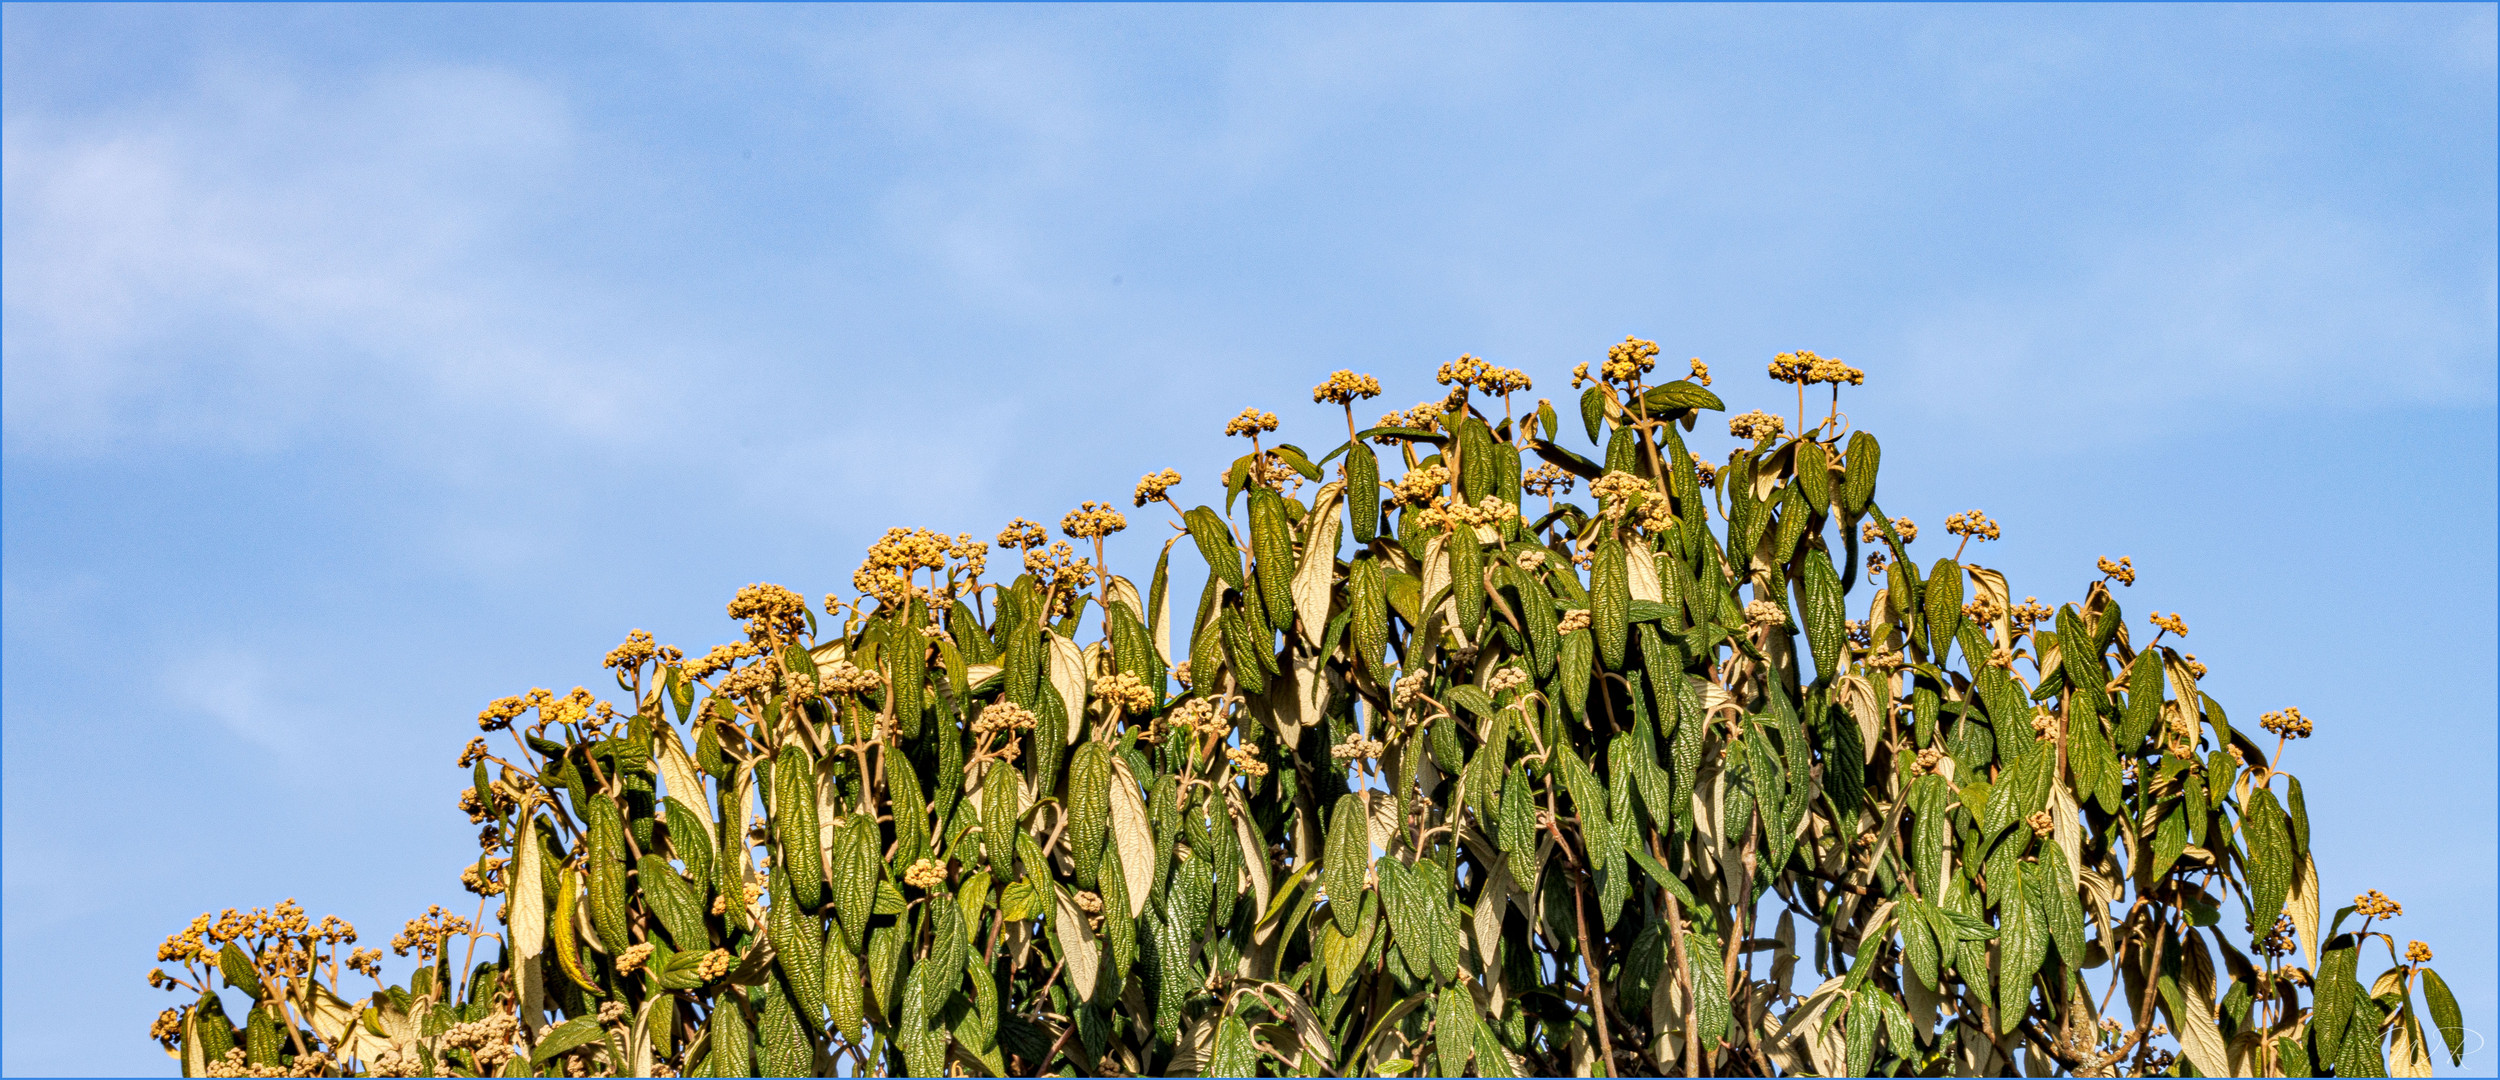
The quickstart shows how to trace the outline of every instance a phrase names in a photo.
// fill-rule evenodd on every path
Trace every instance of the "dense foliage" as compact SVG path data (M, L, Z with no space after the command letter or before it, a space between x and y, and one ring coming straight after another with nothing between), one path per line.
M1143 479L1133 501L1175 521L1143 588L1103 566L1103 538L1129 527L1124 512L1089 502L1062 521L1063 542L1019 519L996 542L1022 559L1011 580L988 579L989 543L897 529L873 546L848 599L750 585L727 608L744 635L693 657L636 632L609 656L621 702L539 691L493 703L466 752L461 807L481 829L473 918L433 908L392 944L421 962L410 980L347 1002L340 966L378 977L380 953L292 906L203 918L166 942L155 981L199 995L156 1026L187 1075L1253 1074L2426 1075L2434 1027L2457 1053L2459 1011L2418 941L2399 957L2375 892L2323 922L2302 791L2281 756L2310 723L2288 708L2251 731L2205 694L2178 615L2130 626L2111 587L2133 584L2132 563L2106 560L2072 603L2041 605L1967 557L2000 530L1977 510L1948 519L1951 554L1915 561L1916 527L1879 508L1877 440L1847 428L1838 393L1863 373L1812 353L1782 354L1770 374L1797 389L1794 420L1753 411L1728 422L1743 444L1713 466L1683 440L1720 403L1705 368L1653 386L1656 345L1629 339L1575 374L1579 415L1521 407L1528 377L1466 357L1439 370L1450 394L1357 431L1353 408L1378 382L1340 371L1313 396L1346 407L1346 443L1317 457L1274 439L1275 416L1246 411L1228 427L1249 442L1210 504L1183 509L1170 470ZM1210 568L1195 605L1172 603L1173 550ZM237 1031L210 978L254 1002ZM2357 974L2374 941L2393 965L2367 984Z

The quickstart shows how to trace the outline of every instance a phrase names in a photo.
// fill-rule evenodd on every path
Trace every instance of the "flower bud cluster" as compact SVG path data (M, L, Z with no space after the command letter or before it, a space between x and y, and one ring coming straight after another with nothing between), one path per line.
M2295 739L2311 737L2312 725L2297 707L2288 707L2280 712L2270 712L2263 715L2261 725L2264 730L2285 738Z
M1349 405L1353 400L1375 398L1381 393L1381 385L1375 377L1365 374L1358 374L1350 370L1340 370L1331 374L1327 380L1313 389L1313 402Z
M1254 437L1258 434L1277 430L1280 425L1277 416L1272 412L1263 413L1254 408L1245 408L1242 413L1227 423L1225 430L1227 436Z
M1532 381L1525 373L1516 369L1498 367L1472 355L1462 355L1457 360L1441 365L1435 376L1440 384L1472 387L1490 395L1500 395L1532 389Z
M1127 526L1126 517L1108 504L1088 500L1063 517L1061 527L1064 534L1075 539L1099 539L1124 530Z
M1785 432L1785 421L1780 417L1756 409L1729 419L1729 431L1732 436L1755 442L1768 438L1777 438Z
M1982 511L1974 509L1963 513L1947 516L1948 533L1980 541L1992 541L2001 537L1998 525L1986 517Z
M1860 385L1864 383L1864 372L1835 359L1822 357L1810 351L1800 351L1776 355L1769 365L1768 372L1773 379L1802 386L1822 383Z
M1140 509L1151 502L1163 499L1170 489L1182 481L1182 475L1175 470L1167 468L1159 473L1146 474L1138 483L1134 495L1134 505Z

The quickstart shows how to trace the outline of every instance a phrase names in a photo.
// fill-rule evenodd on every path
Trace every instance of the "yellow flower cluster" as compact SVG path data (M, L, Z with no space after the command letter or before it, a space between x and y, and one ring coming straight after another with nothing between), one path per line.
M1393 686L1392 693L1393 706L1402 710L1409 707L1422 698L1429 683L1429 676L1422 672L1413 672L1400 677Z
M295 1069L279 1066L249 1065L247 1053L242 1047L228 1049L222 1060L207 1061L205 1075L212 1078L251 1078L319 1075L320 1070L327 1067L326 1055L317 1053L297 1061ZM397 1063L394 1053L387 1050L377 1056L373 1069L376 1075L415 1075L414 1071L398 1072L384 1062ZM307 1064L315 1059L319 1064Z
M1802 386L1820 383L1859 385L1864 383L1864 372L1835 359L1822 357L1810 351L1800 351L1776 355L1769 365L1769 374L1773 379Z
M1154 695L1138 676L1124 671L1096 681L1092 689L1095 701L1105 703L1113 714L1141 715L1153 708Z
M760 702L772 695L779 685L776 672L767 666L759 665L735 670L722 679L716 690L721 695L734 698L747 698Z
M654 950L653 944L646 941L628 947L616 957L616 967L620 975L630 975L642 968Z
M978 737L1002 732L1009 733L1033 729L1038 721L1037 715L1025 707L1010 701L998 701L984 707L973 722L972 731Z
M1532 382L1525 373L1516 369L1498 367L1472 355L1462 355L1457 360L1441 365L1435 376L1440 384L1467 386L1491 395L1500 395L1532 389Z
M2195 677L2201 680L2207 676L2209 668L2197 660L2195 654L2182 654L2181 659Z
M996 537L996 545L1001 548L1016 549L1029 549L1048 543L1047 531L1037 523L1019 517L1011 520Z
M738 661L762 655L762 650L752 642L737 642L713 647L702 657L685 666L686 678L700 680L734 666Z
M1227 423L1225 431L1226 436L1237 436L1254 437L1258 434L1277 430L1280 422L1273 412L1262 413L1254 408L1245 408L1241 414Z
M1704 386L1711 385L1711 380L1708 365L1697 357L1688 360L1689 370L1688 379Z
M854 574L852 581L856 591L891 607L901 605L916 591L911 580L918 570L942 568L954 543L945 534L927 529L890 528L868 550L867 559Z
M1982 511L1974 510L1947 516L1948 533L1980 541L1993 541L2000 537L1999 525L1986 517Z
M904 879L906 884L926 891L942 885L947 877L944 866L936 860L924 857L917 860L905 870Z
M1276 451L1267 451L1253 461L1251 476L1254 483L1269 489L1289 492L1298 490L1302 482L1299 472Z
M2047 810L2034 811L2025 821L2037 838L2046 838L2054 832L2054 818Z
M1079 589L1090 585L1095 581L1096 569L1091 561L1077 557L1074 549L1064 541L1052 543L1048 549L1037 547L1027 550L1024 557L1024 567L1054 589L1063 584L1071 584Z
M611 669L626 670L638 668L658 655L658 650L650 633L640 629L631 630L626 640L607 655L603 666Z
M2166 616L2156 611L2151 614L2149 621L2161 631L2184 637L2189 635L2189 630L2181 615L2175 612Z
M1202 738L1222 738L1232 730L1232 721L1221 713L1215 702L1204 698L1193 698L1184 702L1166 718L1172 726Z
M1126 517L1108 504L1088 500L1081 503L1079 508L1064 516L1061 525L1064 534L1074 539L1099 539L1124 530L1127 526Z
M1999 618L2006 614L2004 607L1988 597L1981 596L1963 605L1962 610L1966 620L1980 624L1991 625Z
M1385 744L1379 740L1371 739L1358 735L1351 735L1343 742L1332 748L1332 757L1337 760L1344 761L1376 758L1385 751Z
M1636 523L1640 528L1654 532L1674 524L1671 509L1663 491L1656 486L1630 473L1616 471L1605 474L1591 484L1591 494L1600 499L1602 515L1610 522L1621 522L1637 511L1639 516Z
M1417 511L1417 524L1428 530L1443 529L1458 524L1470 526L1491 526L1505 520L1522 517L1517 509L1497 496L1488 494L1474 506L1453 502L1445 497L1435 496L1429 506Z
M1932 773L1938 770L1946 755L1942 749L1931 747L1919 751L1915 760L1916 771L1920 773Z
M2008 672L2012 671L2014 666L2014 656L2011 650L2001 647L1992 648L1988 661L1989 666Z
M1432 431L1436 429L1443 414L1447 411L1444 402L1436 400L1421 403L1408 410L1387 413L1381 416L1376 426L1427 431Z
M1151 502L1165 498L1169 490L1182 481L1182 475L1175 470L1167 468L1159 473L1148 474L1141 478L1135 490L1134 507L1141 508Z
M1541 464L1525 473L1522 478L1522 488L1531 493L1550 498L1571 492L1576 485L1577 477L1549 462Z
M2415 939L2409 943L2405 954L2406 962L2413 964L2422 964L2430 962L2433 958L2432 950L2425 943Z
M1528 548L1518 552L1517 563L1521 569L1532 573L1541 569L1548 560L1549 554L1547 550L1539 548Z
M986 569L986 557L989 547L987 543L976 540L970 532L958 533L947 554L958 561L967 576L976 580Z
M1607 381L1628 385L1653 368L1660 349L1656 342L1627 335L1625 340L1610 347L1601 372Z
M1347 405L1356 400L1377 397L1382 392L1381 385L1375 377L1365 374L1358 374L1350 370L1340 370L1331 374L1327 380L1313 389L1313 402L1318 403L1331 403Z
M448 1049L468 1051L485 1074L494 1075L504 1062L515 1056L514 1044L521 1033L521 1025L513 1012L494 1011L476 1020L452 1025L441 1037L443 1046ZM637 970L647 958L653 946L646 943L633 946L618 958L619 973L630 973L624 960L640 949L642 956L633 961Z
M465 890L483 896L501 895L505 888L502 871L507 861L500 857L486 857L482 862L484 873L480 872L481 864L472 864L463 868L461 879Z
M352 925L334 916L325 916L316 926L293 898L289 898L269 908L256 908L246 913L230 907L214 917L204 913L192 920L184 930L168 937L159 947L158 961L183 963L212 961L223 944L275 938L299 947L314 944L353 944L357 935Z
M1652 491L1651 486L1633 474L1614 470L1603 475L1592 483L1590 493L1600 500L1604 515L1610 520L1620 521L1628 512L1634 500L1644 497Z
M536 709L540 715L536 730L562 723L586 723L595 726L613 715L614 707L599 701L585 689L578 686L561 698L542 688L535 688L522 697L500 699L479 715L481 729L492 731L508 727L512 719L528 709ZM590 719L595 713L598 719Z
M2129 557L2122 557L2114 561L2105 557L2097 559L2097 567L2105 578L2116 581L2123 585L2132 585L2137 577Z
M1767 438L1776 438L1785 432L1785 423L1782 418L1757 410L1730 418L1729 431L1732 436L1757 442Z
M1844 625L1844 635L1849 644L1861 648L1871 645L1871 626L1866 620L1845 620Z
M468 920L447 911L438 905L432 905L425 915L409 920L401 933L393 938L391 945L396 955L407 956L413 949L421 961L431 961L450 938L471 933L473 929Z
M512 721L534 706L532 699L547 696L549 692L543 689L533 689L529 697L509 696L497 699L478 715L478 724L483 731L494 731L508 728Z
M1785 613L1780 606L1772 601L1757 599L1747 603L1744 608L1744 616L1749 629L1766 629L1785 625L1787 618Z
M2053 618L2054 612L2051 608L2038 602L2036 597L2026 596L2024 603L2015 607L2008 616L2017 631L2027 630L2033 626Z
M1450 480L1450 473L1446 467L1435 465L1411 470L1392 485L1391 501L1401 506L1420 506L1428 504Z
M807 605L801 596L781 586L758 582L741 588L726 607L730 618L746 620L749 639L759 641L775 637L785 638L795 636L805 628Z
M1718 474L1717 468L1698 454L1687 452L1696 469L1698 485L1703 488L1714 488Z
M2261 719L2262 729L2288 739L2308 738L2312 733L2312 725L2297 707L2288 707L2282 711L2265 713Z
M1593 621L1589 609L1570 609L1563 612L1558 621L1558 633L1567 634L1588 628Z
M1531 680L1529 675L1521 668L1514 666L1505 666L1493 672L1487 680L1487 690L1496 695L1527 686Z
M883 676L878 672L860 667L846 659L837 661L828 667L819 669L819 684L823 692L831 694L867 692L882 686L884 681Z
M1257 747L1248 745L1239 745L1227 749L1226 756L1232 763L1235 770L1243 775L1255 778L1267 776L1271 767L1260 759Z
M2353 907L2356 913L2368 918L2394 918L2402 915L2402 906L2377 890L2374 889L2355 897Z

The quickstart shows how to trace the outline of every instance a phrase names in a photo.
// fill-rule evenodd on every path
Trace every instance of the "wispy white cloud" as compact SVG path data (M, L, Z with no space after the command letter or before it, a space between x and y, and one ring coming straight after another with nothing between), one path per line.
M313 728L303 703L286 694L281 674L258 653L229 643L213 643L190 648L169 660L161 672L163 699L178 710L214 721L234 736L250 742L262 751L292 756L301 755L307 746L302 736Z
M2494 400L2494 281L2487 263L2479 286L2459 281L2452 266L2434 265L2406 239L2372 223L2324 213L2247 214L2169 235L2125 234L2079 243L2063 262L2070 270L1942 298L1904 327L1905 375L1919 388L1913 399L2022 410L2026 419L2129 426L2165 423L2187 409L2305 406L2339 411L2409 405L2487 406Z
M527 210L553 200L578 137L566 103L546 86L493 69L438 67L381 72L339 87L297 83L282 73L227 67L202 80L195 95L98 116L11 109L5 124L5 419L11 448L80 453L136 442L252 447L287 441L310 427L411 423L410 408L444 400L503 403L542 423L597 428L617 408L618 389L556 340L513 232Z

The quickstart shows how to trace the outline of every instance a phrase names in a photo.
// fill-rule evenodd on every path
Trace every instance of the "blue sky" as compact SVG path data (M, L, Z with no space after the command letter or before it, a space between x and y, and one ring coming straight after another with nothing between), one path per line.
M1255 404L1333 446L1305 389L1339 366L1379 373L1396 407L1431 396L1430 368L1465 351L1528 370L1566 402L1568 368L1630 332L1711 362L1732 405L1777 407L1767 357L1807 347L1868 370L1847 409L1886 442L1884 506L1925 522L1984 506L2006 537L1978 556L2045 601L2077 597L2097 555L2135 559L2129 613L2179 610L2235 717L2297 704L2320 729L2287 763L2306 778L2327 896L2381 888L2408 906L2396 932L2430 941L2477 1031L2495 1033L2495 297L2497 293L2495 7L1549 8L104 8L0 7L0 774L0 1071L122 1074L168 1067L142 1032L164 1000L141 983L156 941L198 911L296 897L383 940L428 903L459 904L457 871L474 853L452 762L485 701L534 686L599 688L598 657L636 626L695 650L733 636L720 605L748 581L833 591L889 524L991 533L1011 515L1047 519L1173 465L1209 500L1227 416ZM1113 555L1142 575L1164 527L1137 514Z

